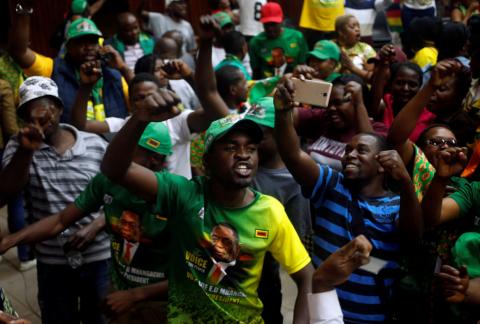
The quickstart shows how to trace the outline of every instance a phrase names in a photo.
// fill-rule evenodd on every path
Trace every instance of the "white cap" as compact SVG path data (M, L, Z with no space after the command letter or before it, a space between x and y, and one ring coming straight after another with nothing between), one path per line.
M18 108L19 113L23 106L30 101L37 99L42 97L49 96L56 98L61 104L63 107L63 102L58 93L58 88L56 84L52 79L44 77L38 76L33 76L26 79L22 84L19 89L19 94L20 100Z

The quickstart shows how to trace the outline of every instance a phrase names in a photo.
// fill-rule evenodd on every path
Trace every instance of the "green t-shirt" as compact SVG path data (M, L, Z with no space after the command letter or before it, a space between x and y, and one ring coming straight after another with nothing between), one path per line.
M285 73L292 72L296 65L305 63L308 50L308 47L302 33L296 30L288 28L284 28L282 33L277 39L271 39L266 36L264 31L250 40L250 62L253 70L260 69L261 71L261 78L266 78L275 76L275 69L280 68L286 63L286 68Z
M75 205L86 214L96 211L103 205L107 227L107 232L110 236L112 260L111 271L112 283L115 289L120 290L149 285L166 279L166 269L168 262L168 251L170 238L167 225L168 217L155 211L155 204L148 204L143 200L133 195L123 187L115 184L102 174L97 174L92 180L87 187L75 201Z
M453 199L458 205L460 209L460 217L467 217L472 220L470 232L480 232L480 182L474 182L464 182L461 187L459 187L457 191L449 196L449 198Z
M280 203L272 197L255 192L255 199L246 207L235 209L222 208L208 201L205 190L206 182L204 176L188 180L182 177L166 173L157 173L158 185L157 205L163 214L176 215L168 220L172 233L172 250L169 277L169 296L168 315L169 323L259 323L263 322L261 316L262 304L257 295L257 290L262 270L265 253L269 251L288 273L294 273L304 268L311 261L307 253Z

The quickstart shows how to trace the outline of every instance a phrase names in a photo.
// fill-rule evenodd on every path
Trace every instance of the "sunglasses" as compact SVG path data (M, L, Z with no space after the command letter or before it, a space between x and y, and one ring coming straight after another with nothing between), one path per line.
M455 139L437 138L433 138L425 141L426 144L431 145L436 147L441 146L447 145L450 147L455 147L457 146L457 142Z

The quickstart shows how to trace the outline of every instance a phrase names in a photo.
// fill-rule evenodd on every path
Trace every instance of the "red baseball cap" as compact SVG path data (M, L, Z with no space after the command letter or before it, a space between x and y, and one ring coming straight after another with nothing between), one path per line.
M274 22L272 23L282 23L283 19L283 11L281 7L278 3L274 2L269 2L262 6L261 11L261 17L260 21L262 24Z

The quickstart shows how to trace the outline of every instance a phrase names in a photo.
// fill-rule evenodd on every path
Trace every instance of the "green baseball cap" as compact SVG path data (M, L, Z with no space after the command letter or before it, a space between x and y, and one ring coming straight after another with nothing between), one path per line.
M227 13L223 12L219 12L213 15L213 16L222 29L223 28L229 24L232 24L233 26L233 21L231 17Z
M248 109L245 115L245 119L248 119L253 121L260 125L265 126L270 128L274 128L275 120L275 112L273 100L273 97L262 97L254 104Z
M138 145L144 148L157 153L164 155L172 155L172 144L171 139L168 128L164 123L160 122L152 122L147 125L138 143Z
M313 50L309 52L308 56L313 56L320 60L325 60L332 59L338 62L340 59L341 52L340 49L336 43L330 40L321 40L316 43Z
M67 42L72 39L88 35L94 35L102 38L102 34L93 21L87 18L81 18L72 22L68 29L66 38Z
M240 129L244 130L253 137L256 142L260 142L263 137L263 132L259 125L255 122L249 119L245 118L245 115L234 114L217 120L213 121L207 130L205 136L205 147L204 152L207 153L213 143L233 130Z
M86 0L73 0L71 4L71 10L72 14L83 14L87 8L88 6L88 4Z
M465 265L467 268L468 275L472 278L480 277L480 260L479 256L480 246L480 233L474 232L468 232L461 235L457 240L452 250L452 255L455 262L458 267Z

